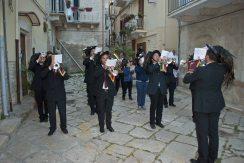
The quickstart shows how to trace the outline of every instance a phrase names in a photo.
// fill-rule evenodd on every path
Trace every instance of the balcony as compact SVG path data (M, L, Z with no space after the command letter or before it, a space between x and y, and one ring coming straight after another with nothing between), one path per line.
M118 7L124 7L132 0L114 0L114 5Z
M186 22L190 22L198 20L200 20L213 17L224 13L224 10L220 10L224 8L228 8L231 10L235 10L244 6L242 5L244 4L238 6L236 3L240 3L241 4L241 1L225 0L168 0L168 13L169 17L180 19L182 21Z
M67 22L70 23L87 24L99 24L100 22L100 17L99 12L92 12L78 11L80 10L76 11L68 11L68 8L66 12L65 10L66 18Z
M145 36L147 32L147 31L144 30L144 21L143 17L140 17L136 16L136 17L132 19L125 23L126 30L127 29L131 31L130 36L133 39L137 39Z

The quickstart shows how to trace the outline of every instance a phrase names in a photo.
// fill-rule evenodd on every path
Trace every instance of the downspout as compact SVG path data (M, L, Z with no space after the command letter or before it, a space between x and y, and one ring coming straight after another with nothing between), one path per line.
M180 58L181 54L179 53L181 53L180 49L181 45L180 47L181 41L181 28L182 28L180 19L177 19L178 25L178 30L179 28L178 35L178 63L180 63L181 56Z
M104 17L104 0L102 0L102 47L104 51L104 30L105 32L104 24L104 20L105 22Z
M5 48L7 44L6 43L6 27L5 10L5 0L2 0L2 4L3 8L2 13L3 11L3 29L4 31L3 36L0 36L0 53L1 71L1 79L2 97L2 105L4 116L8 116L9 115L8 110L9 110L8 105L8 91L7 84L8 80L7 75L9 75L5 72L9 71L7 69L6 61L7 51Z

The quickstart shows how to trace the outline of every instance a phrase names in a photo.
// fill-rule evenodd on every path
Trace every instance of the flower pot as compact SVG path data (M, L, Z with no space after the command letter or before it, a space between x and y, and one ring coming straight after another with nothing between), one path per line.
M91 12L92 11L92 7L87 7L85 8L86 12Z
M85 10L86 9L82 8L77 9L82 12L85 11Z

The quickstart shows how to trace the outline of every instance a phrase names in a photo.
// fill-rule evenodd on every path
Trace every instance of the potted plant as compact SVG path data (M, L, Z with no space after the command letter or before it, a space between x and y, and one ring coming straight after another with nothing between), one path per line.
M71 8L73 12L76 12L78 9L78 7L76 6L72 6Z
M87 7L85 8L86 12L91 12L92 11L92 7Z

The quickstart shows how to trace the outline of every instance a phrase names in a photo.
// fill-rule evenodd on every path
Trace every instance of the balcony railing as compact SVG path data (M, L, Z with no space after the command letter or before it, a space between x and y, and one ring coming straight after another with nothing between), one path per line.
M196 2L200 0L168 0L168 10L169 14L174 13L174 12L179 10L190 5L191 4Z
M49 12L54 13L64 13L65 7L65 5L64 0L49 0Z
M79 11L79 10L74 12L72 11L68 11L68 8L65 13L66 14L67 22L72 23L84 23L95 24L99 24L100 22L100 17L99 12L93 12L95 11L89 12Z

